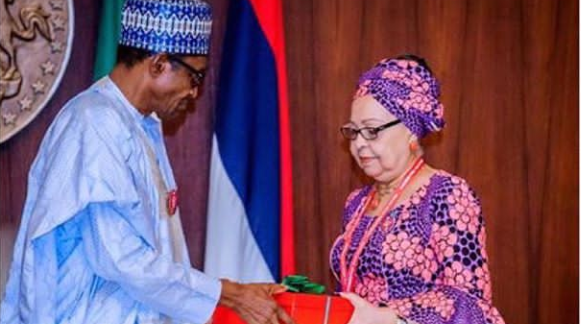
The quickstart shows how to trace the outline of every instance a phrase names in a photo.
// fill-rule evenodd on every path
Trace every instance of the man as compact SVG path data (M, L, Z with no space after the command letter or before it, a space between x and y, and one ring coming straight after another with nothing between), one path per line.
M250 323L276 323L278 318L292 322L270 297L284 289L277 285L261 284L244 285L211 277L191 268L179 216L176 186L164 145L160 119L170 119L186 109L189 100L196 98L206 68L211 22L210 6L199 0L127 0L124 8L118 62L111 74L68 102L47 131L29 175L27 198L16 243L5 297L1 308L0 323L163 323L180 322L203 323L209 320L218 302L232 308Z

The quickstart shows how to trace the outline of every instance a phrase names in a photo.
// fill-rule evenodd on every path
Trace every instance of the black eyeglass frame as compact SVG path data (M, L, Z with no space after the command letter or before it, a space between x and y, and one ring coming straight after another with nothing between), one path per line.
M376 127L363 127L358 129L353 127L347 126L343 126L339 129L344 138L353 141L357 139L357 135L361 134L362 137L367 140L373 140L377 138L380 132L393 126L400 124L401 120L398 119ZM351 137L350 134L355 134ZM367 133L369 135L363 135ZM352 132L354 133L347 133Z
M168 54L167 55L167 56L169 60L178 64L182 67L186 69L191 77L192 81L192 87L197 87L201 85L205 76L205 71L203 71L199 70L188 64L178 57L174 55Z

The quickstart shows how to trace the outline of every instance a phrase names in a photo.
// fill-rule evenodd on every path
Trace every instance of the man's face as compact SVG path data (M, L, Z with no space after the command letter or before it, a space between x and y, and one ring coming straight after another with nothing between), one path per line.
M191 100L197 98L203 77L203 73L206 70L208 62L207 57L203 56L183 56L179 57L164 55L160 57L153 58L156 70L154 72L155 77L152 78L151 91L152 96L150 104L151 111L156 113L161 119L166 120L172 119L186 111Z

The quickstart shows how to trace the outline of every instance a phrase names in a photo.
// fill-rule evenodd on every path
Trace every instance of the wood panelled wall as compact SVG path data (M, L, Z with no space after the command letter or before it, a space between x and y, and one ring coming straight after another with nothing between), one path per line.
M414 53L426 58L441 82L447 125L442 134L425 140L428 163L466 178L481 197L488 231L488 247L493 283L494 301L509 324L577 322L578 306L578 2L573 0L548 1L526 0L457 1L385 0L348 1L338 0L295 0L285 2L292 124L298 265L299 271L328 284L332 282L327 265L329 248L340 229L339 221L343 202L349 191L361 185L361 175L348 153L337 129L348 119L355 82L360 74L381 59L404 53Z
M328 270L328 250L339 230L342 205L346 195L365 180L352 161L337 129L348 119L350 102L357 76L382 58L405 53L414 53L425 57L442 83L442 99L446 107L447 126L441 134L426 139L427 160L433 165L466 178L480 195L488 228L488 245L495 303L509 324L578 323L578 147L578 67L578 3L574 0L491 0L485 1L451 0L293 0L284 2L292 130L297 264L298 271L332 287L334 283ZM202 96L187 119L166 126L168 147L182 196L181 207L190 253L195 266L202 266L211 133L222 37L224 30L228 0L213 0L215 19L210 73ZM71 61L61 87L50 103L31 125L0 148L0 251L4 252L18 224L25 195L26 175L44 132L65 101L90 83L99 3L91 0L76 0L77 32ZM7 255L0 256L0 274L7 270Z

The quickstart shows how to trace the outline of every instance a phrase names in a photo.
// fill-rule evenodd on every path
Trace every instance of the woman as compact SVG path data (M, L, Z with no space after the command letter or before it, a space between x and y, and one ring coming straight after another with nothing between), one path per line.
M485 248L485 231L479 200L465 180L441 170L434 169L423 161L419 140L429 133L438 131L444 126L443 106L439 101L439 84L422 58L408 55L379 62L375 67L362 75L352 104L350 121L341 128L341 134L350 141L350 152L361 169L376 182L351 193L347 199L343 219L343 232L334 243L331 253L331 267L340 285L341 295L351 301L356 308L349 324L368 323L398 324L403 323L437 324L442 323L498 324L504 322L497 310L491 305L491 288Z

